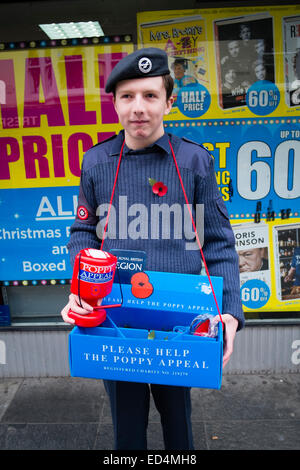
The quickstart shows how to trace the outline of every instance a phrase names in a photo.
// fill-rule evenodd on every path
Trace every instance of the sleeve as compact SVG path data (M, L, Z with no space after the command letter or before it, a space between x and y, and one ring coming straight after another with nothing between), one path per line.
M76 255L81 249L90 248L100 249L101 241L97 235L97 225L99 220L96 214L97 205L96 202L93 189L94 187L93 182L85 171L82 171L81 175L77 211L75 220L70 230L70 238L67 245L70 255L71 266L73 266Z
M222 313L229 313L239 321L238 330L244 326L244 316L240 294L240 280L238 260L238 256L235 247L235 239L225 204L218 189L215 175L213 158L207 153L206 156L208 158L205 175L197 175L196 180L196 203L200 203L204 204L204 237L202 249L210 275L215 276L221 276L223 279L223 292Z

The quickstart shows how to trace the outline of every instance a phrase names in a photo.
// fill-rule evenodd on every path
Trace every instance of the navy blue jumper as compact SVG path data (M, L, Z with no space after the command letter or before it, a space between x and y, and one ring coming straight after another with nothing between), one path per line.
M104 240L103 250L108 251L112 249L140 250L147 253L146 270L194 274L200 274L202 267L200 249L186 249L192 244L191 231L186 228L190 222L188 214L180 219L171 209L176 209L180 206L184 215L185 200L170 149L169 138L173 147L189 203L192 207L194 220L196 221L196 206L202 204L204 211L204 238L203 251L210 274L223 277L224 284L222 313L231 313L238 321L238 330L244 326L244 318L240 296L238 257L235 248L235 242L226 207L219 192L215 175L213 158L205 148L196 143L166 133L147 149L134 150L124 147L113 203L113 225L109 225L110 236ZM109 203L120 152L124 137L123 130L118 135L93 147L84 154L82 167L78 205L80 209L72 228L68 246L72 264L77 253L84 248L100 248L104 222L100 227L99 220L105 221L103 209ZM150 389L148 384L113 381L104 381L110 399L115 436L115 449L146 449ZM190 389L185 387L150 385L156 407L160 413L166 449L193 449ZM163 182L168 188L167 193L161 197L153 193L149 178ZM153 217L162 209L159 227ZM169 211L163 212L168 207Z

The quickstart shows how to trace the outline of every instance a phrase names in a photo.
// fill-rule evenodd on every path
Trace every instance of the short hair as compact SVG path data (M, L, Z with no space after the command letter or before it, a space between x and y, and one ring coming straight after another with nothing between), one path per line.
M162 76L164 85L166 92L166 97L167 101L171 98L174 86L174 81L171 75L169 74Z

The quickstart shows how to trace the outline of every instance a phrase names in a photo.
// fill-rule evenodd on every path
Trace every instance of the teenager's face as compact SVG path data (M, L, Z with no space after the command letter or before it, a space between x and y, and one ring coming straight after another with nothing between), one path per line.
M225 74L225 81L229 83L229 84L233 84L236 78L236 74L234 70L233 69L229 69Z
M251 36L251 32L249 27L245 26L244 25L241 29L240 34L240 36L244 42L248 42L250 40Z
M228 45L228 50L231 56L231 57L236 58L239 54L239 46L238 41L231 41Z
M125 140L128 147L134 149L142 148L152 144L164 134L163 121L164 115L168 114L171 109L173 102L173 97L166 101L166 91L164 86L162 76L152 77L137 79L124 80L118 83L116 89L114 101L115 108L120 122L124 128L125 132Z
M265 47L264 40L258 40L256 44L255 45L255 49L258 55L259 54L263 54L265 49Z
M266 76L266 71L264 66L262 65L257 65L255 68L255 73L258 80L264 80Z

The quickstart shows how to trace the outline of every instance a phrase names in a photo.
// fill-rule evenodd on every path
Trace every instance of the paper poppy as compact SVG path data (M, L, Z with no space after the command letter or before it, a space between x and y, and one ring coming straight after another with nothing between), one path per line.
M146 283L149 281L149 277L146 273L142 272L138 272L134 274L133 274L131 278L131 283L132 285L142 283Z
M162 182L161 181L157 182L154 179L150 178L149 177L149 182L152 187L152 189L153 193L161 197L162 196L163 196L167 193L168 187Z
M131 286L132 284L131 291L132 295L135 297L143 299L151 296L153 292L153 286L149 281L149 277L146 273L140 272L142 273L135 273L131 278Z

